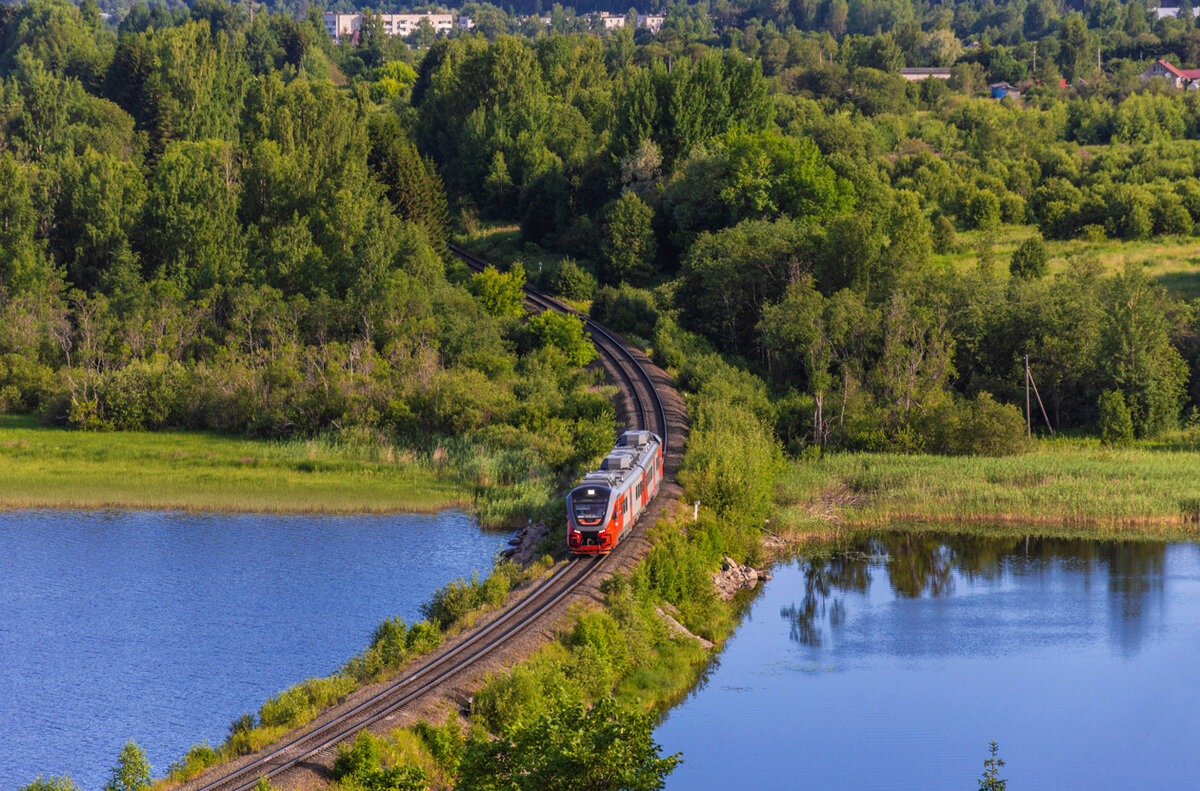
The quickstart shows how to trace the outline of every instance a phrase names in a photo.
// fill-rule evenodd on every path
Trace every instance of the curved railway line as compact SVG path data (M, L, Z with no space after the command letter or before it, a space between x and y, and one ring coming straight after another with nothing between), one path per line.
M426 660L421 666L345 710L338 709L319 716L305 728L268 749L206 772L182 786L187 791L248 791L263 777L276 778L322 755L363 728L379 722L491 655L523 631L539 628L542 617L574 593L578 593L598 572L611 568L628 541L623 540L612 554L596 558L578 558L567 562L516 603L461 640ZM554 310L580 316L610 375L615 378L626 400L625 411L631 429L648 429L662 436L665 454L678 454L682 442L670 428L666 407L655 381L637 356L607 330L562 303L531 287L526 288L526 306L536 310ZM451 251L476 272L486 268L487 262L451 244Z

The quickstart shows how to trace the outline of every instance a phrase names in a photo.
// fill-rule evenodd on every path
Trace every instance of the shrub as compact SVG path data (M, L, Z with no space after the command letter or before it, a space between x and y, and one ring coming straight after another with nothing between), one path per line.
M439 766L452 775L456 774L464 743L463 734L452 714L441 727L422 721L415 728L416 733Z
M957 239L953 222L945 215L939 213L933 220L931 237L934 251L939 254L948 254L954 252L957 247Z
M42 405L58 387L58 381L52 369L22 355L11 353L0 356L0 411L15 412L26 412L36 409Z
M607 286L600 288L592 304L590 312L591 318L618 332L641 338L650 338L654 336L654 331L659 318L659 312L653 295L649 290L635 288L627 284L623 284L618 288Z
M571 258L564 258L554 270L550 279L550 288L553 293L562 298L579 301L591 300L595 295L597 287L597 281L592 274L581 267Z
M351 779L362 780L369 774L380 768L381 752L378 741L366 730L359 732L351 745L340 747L332 768L332 775L335 780Z
M66 776L54 776L44 777L39 775L35 780L21 788L20 791L79 791L79 788L71 778Z
M168 768L168 777L173 780L180 781L185 781L209 766L215 765L219 759L218 753L204 741L199 744L193 745L182 758L170 764Z
M1010 273L1015 277L1028 280L1040 278L1046 275L1048 271L1047 255L1045 245L1040 236L1034 236L1020 244L1013 252L1010 263Z
M534 667L528 663L514 667L507 675L496 677L473 696L473 714L490 732L499 734L506 730L534 720L547 710L549 703L543 693L542 684Z
M253 750L252 733L256 726L256 718L254 714L244 713L231 723L229 734L222 749L229 752L235 756L248 755Z
M1106 390L1099 398L1099 410L1100 432L1102 443L1111 446L1120 446L1129 444L1133 440L1134 432L1131 414L1121 393L1114 390Z
M596 350L585 333L581 319L573 315L548 310L531 318L529 324L531 330L543 346L551 346L560 350L571 364L577 366L585 366L598 356Z
M317 678L309 679L282 692L264 702L259 712L259 719L262 725L268 727L280 726L285 727L294 727L307 722L315 711L336 702L354 689L356 682L352 677L338 674L327 678Z
M924 428L928 450L949 455L1005 456L1021 453L1028 449L1027 429L1025 420L1019 409L1013 405L997 403L989 393L983 392L973 399L949 399L931 413Z

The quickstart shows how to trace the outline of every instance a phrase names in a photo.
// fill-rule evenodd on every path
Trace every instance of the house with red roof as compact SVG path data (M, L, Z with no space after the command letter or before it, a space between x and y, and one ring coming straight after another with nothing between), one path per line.
M1159 60L1140 75L1145 82L1156 77L1164 77L1174 88L1185 88L1189 90L1195 90L1200 89L1200 69L1181 69L1163 59Z

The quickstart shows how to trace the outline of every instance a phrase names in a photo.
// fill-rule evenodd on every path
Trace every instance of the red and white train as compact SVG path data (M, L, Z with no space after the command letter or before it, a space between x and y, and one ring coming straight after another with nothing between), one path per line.
M649 431L627 431L620 436L616 445L605 458L599 470L587 473L579 484L566 497L568 551L573 555L594 555L607 554L616 546L624 532L631 528L639 514L657 495L662 477L662 438Z

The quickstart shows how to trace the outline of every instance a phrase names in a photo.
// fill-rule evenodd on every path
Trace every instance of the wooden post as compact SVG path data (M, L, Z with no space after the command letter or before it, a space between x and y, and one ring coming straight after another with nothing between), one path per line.
M1030 399L1030 379L1028 355L1024 355L1024 361L1025 383L1025 394L1027 425L1027 436L1031 436L1031 422Z

